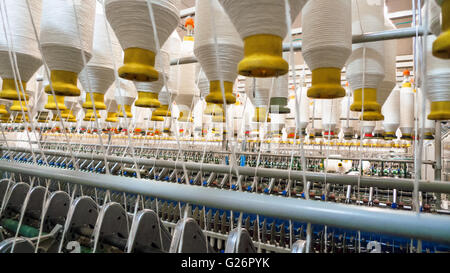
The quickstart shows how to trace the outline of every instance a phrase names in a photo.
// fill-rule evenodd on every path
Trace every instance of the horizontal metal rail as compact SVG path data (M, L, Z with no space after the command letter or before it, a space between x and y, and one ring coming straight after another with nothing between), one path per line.
M360 43L380 41L386 40L406 38L414 37L417 35L422 36L424 32L422 28L408 27L410 28L403 28L392 30L388 30L370 33L366 33L361 35L353 35L352 39L352 43ZM198 61L195 56L190 56L177 59L172 59L169 65L186 64L199 62ZM293 51L301 51L302 47L302 42L293 42ZM283 43L283 51L290 51L290 43Z
M175 200L227 210L239 211L283 219L290 219L294 221L307 222L356 230L388 234L405 237L450 244L450 217L426 213L420 214L413 212L356 206L334 203L281 197L277 196L256 194L252 193L222 190L216 188L200 187L190 185L161 182L157 181L75 171L35 165L31 168L28 164L16 163L0 160L0 170L73 183L118 191L144 195L169 200Z
M236 155L254 156L269 157L291 157L291 149L285 149L283 154L269 153L261 152L260 154L256 152L249 152L237 151ZM410 159L400 159L378 158L362 158L361 161L377 162L381 161L385 162L394 163L414 163L414 160ZM173 148L159 147L157 148L145 146L134 146L134 149L150 149L162 151L173 151L178 153L181 150ZM328 159L345 160L350 160L359 162L360 158L348 157L342 157L328 156ZM23 152L30 152L30 149L25 147L10 147L9 150L14 151ZM211 150L206 153L222 154L226 154L231 155L230 151L219 150L217 151ZM185 149L181 149L182 152L194 152L203 154L204 150ZM326 156L321 156L309 155L304 158L309 159L326 159ZM109 150L116 148L130 148L126 145L109 145ZM430 165L434 165L436 161L428 160L423 160L421 164ZM45 142L40 145L53 144L57 144L67 145L67 143L61 142ZM294 157L300 157L299 149L294 150ZM94 146L98 147L102 145L98 144L99 143L94 144L83 144L83 146ZM8 150L6 146L0 147L0 150ZM34 141L30 142L33 144L38 143ZM75 146L79 146L79 144L71 144ZM27 139L23 141L28 143Z
M268 168L241 167L229 165L189 162L176 161L153 159L137 158L136 163L140 165L153 166L164 168L177 169L183 169L183 163L187 170L194 171L202 171L226 174L230 173L235 174L237 169L239 175L275 178L290 179L299 181L303 180L303 172L299 171L290 171L282 169ZM413 191L413 179L390 178L378 178L367 176L361 176L336 174L326 173L326 182L330 184L349 185L358 185L358 179L360 187L373 187L386 188L409 191ZM75 153L72 155L76 158L104 161L105 157L108 162L122 163L134 165L134 160L130 158L107 155L105 156L99 154L85 153ZM419 180L419 191L439 193L450 193L450 183L446 182ZM306 171L305 176L307 180L315 182L325 182L325 177L324 173ZM55 156L70 157L71 153L67 152L54 150L43 150L44 154ZM13 148L18 151L29 152L30 148ZM32 149L36 154L41 152L39 149Z

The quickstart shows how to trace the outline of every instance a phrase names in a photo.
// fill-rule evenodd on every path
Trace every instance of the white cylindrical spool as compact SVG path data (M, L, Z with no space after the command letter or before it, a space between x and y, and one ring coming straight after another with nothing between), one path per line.
M275 82L275 78L253 78L247 77L245 81L245 90L246 94L256 108L257 107L265 108L268 106L269 100L270 91Z
M272 133L278 133L282 131L285 126L286 120L285 116L287 116L283 114L279 114L274 113L270 114L271 120L270 124Z
M385 74L384 78L380 84L377 93L377 102L382 106L385 102L392 90L396 84L396 67L397 45L397 40L393 39L384 41L384 68ZM389 19L385 18L385 30L392 30L396 28Z
M352 51L352 43L351 2L347 0L317 0L307 2L302 10L302 54L305 60L312 72L313 83L309 93L309 97L320 98L332 98L345 96L345 92L340 83L341 70L350 55ZM326 76L327 80L321 80ZM330 88L331 84L334 87Z
M402 86L400 90L400 96L399 103L396 107L400 108L400 122L399 126L402 134L402 137L411 136L414 125L414 92L411 86Z
M218 0L226 12L242 39L244 39L250 36L261 34L268 34L277 36L284 38L287 33L285 3L284 1L262 0L248 0L244 1L224 0ZM308 1L302 0L289 0L291 20L294 21L304 5Z
M236 66L243 56L243 43L233 25L222 7L217 0L209 1L196 1L196 15L197 25L195 35L194 53L202 67L211 84L210 96L206 98L208 102L215 103L223 103L222 91L221 90L220 80L224 81L225 95L227 103L235 103L235 97L231 95L233 84L237 76Z
M372 133L374 130L376 125L376 121L362 121L362 131L365 136L368 135L372 135Z
M120 84L120 88L119 89L115 89L115 98L118 105L126 105L131 106L135 100L136 98L137 92L135 87L133 83L130 81L119 79Z
M450 119L450 60L434 57L432 53L432 46L437 37L433 35L429 35L427 38L426 55L427 53L427 97L431 103L431 108L430 115L427 117L433 120L445 120Z
M428 136L433 134L435 130L435 122L434 120L430 120L426 117L430 112L430 103L428 99L424 98L422 90L419 87L417 94L418 103L417 108L418 106L417 112L416 119L418 119L418 125L421 130L422 126L422 114L423 112L421 103L425 103L425 116L424 114L425 121L423 129L424 134L428 135Z
M335 130L339 121L339 118L341 114L341 99L322 99L320 101L322 105L322 127L324 131L324 135L328 135L328 131L330 131L331 136L336 134Z
M40 40L44 56L50 70L70 71L78 74L84 67L81 51L84 53L86 62L90 60L92 53L94 24L95 18L96 0L76 1L72 1L75 5L76 15L71 1L51 0L43 0Z
M200 96L201 98L205 98L208 95L209 91L209 81L205 74L203 70L198 72L200 73L199 78L197 84L197 86L200 92ZM198 73L195 74L198 75Z
M119 69L120 73L129 73L129 75L120 75L123 77L140 81L150 81L157 80L157 75L154 75L154 65L151 60L156 52L155 34L150 16L148 4L146 0L105 0L105 9L107 18L115 32L124 52L125 50L124 66ZM162 47L179 22L179 12L175 5L175 0L159 0L151 3L159 44ZM134 57L136 54L142 56L141 60L136 59L129 63L127 60L127 54L133 52ZM147 72L134 70L133 66L136 61L147 68ZM144 74L147 77L141 77L140 73Z
M317 133L321 133L323 129L322 122L323 112L322 105L323 107L321 100L317 99L314 99L312 105L310 105L310 110L311 116L313 120L312 123L312 127L314 128L314 132Z
M40 52L33 28L30 14L29 14L26 0L17 0L15 1L4 1L2 4L2 12L0 15L2 26L4 21L6 23L5 27L0 27L0 76L3 80L3 90L0 94L1 97L7 99L19 99L14 82L14 75L10 58L9 51L14 52L17 60L18 72L23 83L28 82L33 75L42 64ZM39 26L41 18L41 1L30 1L30 7L34 20L39 32ZM8 15L3 18L4 14ZM3 30L6 29L6 34Z
M177 65L178 69L177 81L175 89L172 91L175 96L174 101L179 105L184 105L190 109L192 105L193 97L199 95L198 89L196 85L196 74L198 63L194 63L192 64L187 64ZM189 57L193 55L193 51L194 41L187 39L183 39L182 46L181 57Z
M347 67L346 76L350 87L357 96L353 96L355 100L350 108L355 111L361 111L362 107L362 88L364 88L364 107L365 111L375 111L379 110L379 105L376 101L376 90L379 86L385 76L384 65L384 45L382 41L368 43L354 44L352 47L353 51L347 62ZM360 1L352 0L352 35L361 35L364 33L380 31L384 30L384 2L381 0L364 0Z
M298 112L300 117L298 118L296 108L296 103L295 101L296 97L293 91L289 90L290 96L289 94L288 108L290 109L290 113L288 114L288 118L293 118L291 119L298 120L298 122L295 121L293 126L295 127L296 123L299 129L305 129L309 123L310 119L310 106L311 100L307 96L307 87L297 87L297 96L301 96L298 98L299 104L299 108Z
M92 57L85 68L81 71L79 79L81 84L86 92L100 94L104 95L115 80L114 70L114 66L120 64L122 57L122 50L118 41L112 29L107 21L106 21L102 5L97 2L94 30ZM103 96L95 94L94 99L96 110L105 109L106 107ZM90 95L88 95L88 103L82 106L88 108L93 108L93 107ZM112 47L112 55L110 49Z
M341 116L340 114L341 122L341 126L345 137L353 134L353 129L352 125L353 125L352 121L350 120L352 116L351 115L350 107L351 103L351 94L348 90L347 93L345 97L341 99Z
M433 1L429 1L428 25L430 30L434 35L439 36L441 32L441 8L436 2L432 0ZM426 5L423 5L422 10L422 20L425 20L426 10Z
M165 49L169 52L171 60L172 59L177 59L181 58L182 54L183 47L182 42L179 35L177 31L176 30L172 32L172 33L167 40L164 45ZM171 92L175 92L175 94L178 87L178 84L181 71L181 65L170 65L169 79L167 84L170 91Z
M386 134L392 136L390 137L395 137L395 135L400 123L400 89L396 86L390 94L382 107L382 113L384 116L383 126Z

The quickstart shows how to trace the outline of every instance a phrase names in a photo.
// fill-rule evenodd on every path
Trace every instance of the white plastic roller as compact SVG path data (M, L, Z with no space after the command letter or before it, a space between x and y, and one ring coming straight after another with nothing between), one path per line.
M322 104L321 111L322 109L322 125L324 137L328 138L329 135L331 138L336 137L338 132L336 130L339 122L339 118L341 114L341 99L322 99L318 101Z
M404 82L400 90L400 97L398 106L400 110L400 130L402 134L402 139L411 140L412 133L414 126L414 92L411 86L411 82Z
M269 102L269 98L271 89L274 86L275 78L246 78L245 85L245 91L247 96L252 102L255 107L255 111L253 119L254 122L262 122L269 121L269 115L267 109Z

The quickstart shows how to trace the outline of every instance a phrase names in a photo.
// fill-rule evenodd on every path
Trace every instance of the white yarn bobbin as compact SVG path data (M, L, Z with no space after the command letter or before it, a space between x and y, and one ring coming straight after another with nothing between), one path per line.
M104 103L104 95L115 80L114 69L114 64L120 63L122 55L122 50L118 41L112 29L107 21L105 23L105 17L102 4L97 3L94 30L92 57L80 74L80 82L87 93L92 93L94 101L90 100L92 95L88 94L86 103L82 106L85 108L92 109L94 103L97 110L107 109ZM112 48L113 57L111 54L110 48Z
M118 72L120 77L130 80L141 81L156 81L158 78L158 73L154 67L156 50L155 35L153 28L152 21L149 14L149 9L147 0L105 0L105 7L106 15L124 51L124 65L120 67ZM151 6L156 24L157 35L160 47L164 44L169 36L175 29L179 22L179 12L175 5L175 0L159 0L157 1L152 1Z
M3 80L2 89L0 93L1 98L13 100L18 100L19 96L14 79L13 67L10 58L9 52L14 53L17 60L17 66L19 75L23 86L23 90L26 90L26 84L42 64L41 56L28 9L26 0L18 0L16 1L3 1L1 4L2 13L0 15L2 26L5 22L5 27L0 27L0 76ZM41 15L41 1L30 1L30 7L33 18L39 32L39 26ZM23 95L20 90L20 86L18 83L20 95ZM6 35L4 30L6 28Z
M171 111L169 111L169 107L170 99L171 94L169 93L165 87L164 86L158 96L158 100L160 101L160 107L159 107L152 112L152 116L171 117Z
M125 109L126 117L128 118L132 118L132 114L131 109L132 105L136 98L137 94L136 88L132 82L121 79L118 81L120 82L120 86L119 90L115 89L115 98L118 105L118 109L119 117L124 117L124 112L123 114L122 105Z
M403 137L400 138L409 140L411 139L412 133L414 126L414 92L412 88L410 82L403 84L400 90L400 95L399 104L396 106L400 108L400 122L399 126Z
M427 76L426 74L427 82L427 97L431 103L431 109L428 118L432 120L446 120L450 119L450 60L434 57L432 51L432 46L436 39L435 35L429 35L427 38Z
M383 80L380 84L377 91L377 101L382 107L389 96L392 90L396 85L396 67L397 45L397 40L385 40L384 43L384 66L385 76ZM391 30L395 29L390 20L385 17L385 30Z
M388 140L391 139L396 139L396 132L399 126L400 122L400 89L396 86L392 91L386 100L382 107L382 113L384 117L383 125L385 133L384 138Z
M419 138L422 131L423 129L424 138L427 139L433 139L433 134L435 130L435 121L433 120L428 120L427 116L430 112L430 103L428 99L424 97L423 91L419 88L418 87L417 94L417 98L419 103L418 104L416 116L415 118L418 120L419 134ZM425 115L423 115L422 107L421 103L425 103ZM422 117L424 117L425 118L424 122L424 126L422 129Z
M210 82L210 91L208 96L206 96L206 101L212 103L223 104L222 88L219 80L223 81L226 104L232 104L236 102L236 97L232 94L233 88L233 84L237 76L236 70L236 66L243 56L243 43L233 25L222 7L217 0L210 1L196 1L196 17L197 23L195 35L194 53L206 74Z
M288 73L281 76L275 78L274 86L270 100L270 105L269 112L272 113L286 114L290 113L290 108L286 107L288 103L289 85L289 77ZM283 52L283 58L289 60L290 52Z
M441 10L440 6L434 1L432 0L428 2L430 3L429 4L428 25L431 32L432 33L437 36L440 35L441 31ZM426 14L426 6L424 2L422 2L422 11L421 9L422 17L422 21L424 22Z
M238 65L238 73L243 76L260 77L271 77L285 74L289 71L288 64L282 57L282 42L287 33L285 1L261 0L248 0L244 1L226 0L219 0L220 3L232 22L244 43L244 57ZM295 22L294 21L304 5L308 1L304 0L289 0L291 22Z
M339 118L341 114L341 99L323 99L318 101L318 102L322 104L322 125L324 137L328 137L329 134L332 138L337 137L337 133L336 129L339 122Z
M270 120L267 110L267 107L269 103L269 99L270 91L274 84L275 78L246 78L245 83L245 91L247 96L255 107L255 114L254 112L253 122L264 122Z
M168 78L167 76L170 70L170 59L169 54L166 50L161 49L156 57L155 68L159 72L159 77L157 81L149 82L134 82L135 86L138 91L138 98L135 103L136 107L155 108L160 107L160 103L158 99L158 95L162 88L164 84L168 82Z
M272 113L270 115L271 120L270 125L270 131L272 134L281 135L282 133L283 128L285 127L286 120L285 116L287 115Z
M88 62L92 55L93 36L96 5L96 0L76 1L72 1L50 0L43 0L40 40L45 59L51 72L51 76L52 86L55 94L63 96L80 96L80 90L77 86L77 78L84 66L83 59L81 54L83 53L85 57L85 61ZM45 87L46 93L51 94L52 92L49 85Z
M377 42L355 44L352 46L353 50L351 55L347 62L347 66L346 77L353 92L354 101L351 107L351 111L361 111L364 107L363 120L381 120L382 116L378 112L381 107L376 100L377 89L385 76L384 65L384 45L382 40ZM384 30L384 2L380 0L364 0L360 1L352 0L352 31L353 35L360 35L364 33ZM364 103L362 100L363 95L362 90L364 87Z
M312 85L308 92L308 97L315 98L337 98L345 96L345 91L341 84L341 71L352 51L352 25L351 2L347 0L317 0L307 2L302 10L302 54L305 60L312 72Z

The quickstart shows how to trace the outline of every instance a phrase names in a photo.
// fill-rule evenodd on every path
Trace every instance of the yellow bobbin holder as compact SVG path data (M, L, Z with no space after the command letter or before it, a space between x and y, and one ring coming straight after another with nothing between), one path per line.
M208 103L208 101L204 112L205 115L222 115L223 113L223 106L222 104Z
M395 132L384 132L383 136L385 140L391 140L396 139L396 135Z
M289 66L287 62L282 57L282 38L276 35L263 34L259 34L244 38L244 59L242 59L238 65L238 72L240 75L254 77L271 77L283 75L288 72Z
M84 119L83 117L83 121L95 121L95 117L94 112L92 109L88 109L85 114ZM96 111L97 118L99 118L100 120L101 117L98 111Z
M345 89L341 85L341 68L317 68L312 71L312 86L308 89L307 94L308 97L313 98L330 99L344 97L345 95Z
M80 91L77 86L78 73L73 72L69 71L57 70L52 70L51 73L50 78L52 85L54 91L56 95L63 96L80 96ZM45 92L48 94L52 94L51 88L49 84L45 88Z
M135 102L135 106L139 107L148 108L158 108L161 104L158 99L158 93L155 93L138 91L138 98Z
M120 77L129 80L145 82L149 82L158 80L158 72L154 69L155 61L155 53L149 50L144 49L140 48L128 48L124 50L124 65L119 68L118 71Z
M219 104L223 104L223 98L221 85L220 81L210 81L210 90L209 94L205 97L206 102ZM226 105L227 104L234 104L236 101L236 97L232 94L233 88L233 84L232 82L224 81L223 84L224 84Z
M59 110L63 110L67 109L67 108L64 103L64 96L55 95L56 99L56 103L54 97L52 94L49 94L47 98L48 98L47 103L44 107L45 109L52 110L57 110L57 106L55 105L58 105Z
M430 114L426 117L430 120L449 120L450 118L450 101L435 101L430 103Z
M10 118L10 114L8 113L6 114L0 114L0 122L2 123L6 123L8 122Z
M372 88L364 88L364 111L377 111L382 108L381 107L376 100L376 89ZM350 107L351 112L352 111L358 111L358 112L362 111L362 104L363 106L362 97L362 89L357 89L356 91L355 89L353 96L354 96L353 103Z
M379 121L384 120L384 116L382 115L380 111L364 111L361 116L360 119L366 121Z
M15 123L20 123L24 122L24 121L23 117L21 113L20 113L15 117L14 122ZM28 116L26 114L25 119L28 123L29 121Z
M127 117L128 118L132 118L133 116L131 112L131 105L124 105L125 109L125 113ZM120 103L118 106L118 113L119 117L124 117L123 110L122 111L122 106Z
M151 121L164 121L164 117L160 116L159 116L152 114L151 119Z
M442 32L433 43L432 52L434 56L439 58L446 59L450 59L450 0L443 0L441 5L442 17Z
M61 111L61 116L63 119L67 119L70 118L70 111L69 109L65 109Z
M256 106L255 111L252 121L255 122L264 122L266 117L267 117L267 122L270 122L271 120L267 112L267 109L263 107L257 107Z
M6 108L6 105L0 105L0 115L4 115L8 114L8 112Z
M107 112L107 117L105 121L108 122L116 122L120 121L118 119L118 113L112 112Z
M10 111L16 111L21 112L23 108L24 113L25 112L29 111L28 110L27 106L24 100L20 101L18 100L14 100L10 108Z
M193 122L192 116L191 118L189 112L190 111L181 111L178 119L179 122Z
M104 94L92 92L92 93L86 93L86 100L83 104L82 107L86 109L92 109L94 108L93 105L95 105L95 108L97 110L105 110L106 108L106 106L104 102ZM94 103L92 103L91 94L94 100Z
M161 105L154 111L153 111L152 115L166 117L171 117L171 113L168 108L168 105Z
M16 84L14 79L10 79L4 78L6 79L3 79L2 89L0 93L0 98L11 100L19 100L19 96L16 88ZM26 90L26 82L22 81L23 90ZM23 101L23 92L19 91L20 96ZM25 96L28 101L29 96L25 94ZM19 82L17 86L19 90L22 90L20 89Z

